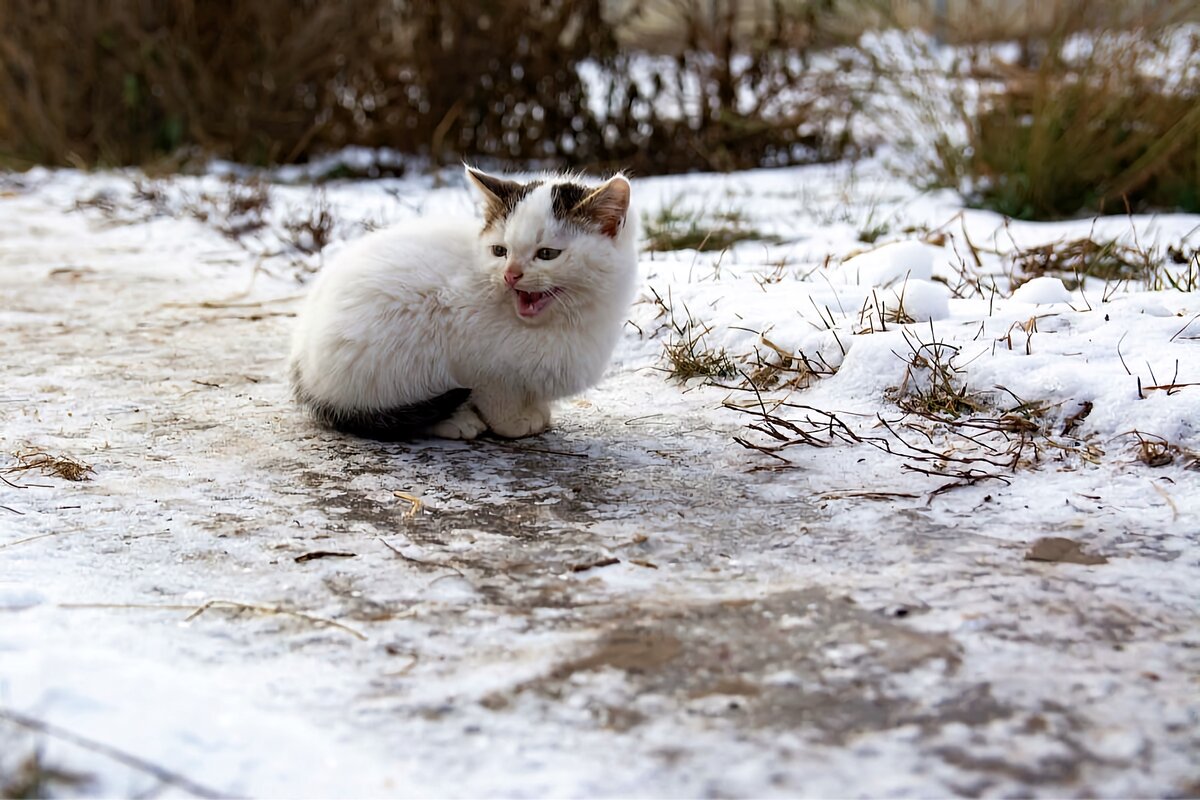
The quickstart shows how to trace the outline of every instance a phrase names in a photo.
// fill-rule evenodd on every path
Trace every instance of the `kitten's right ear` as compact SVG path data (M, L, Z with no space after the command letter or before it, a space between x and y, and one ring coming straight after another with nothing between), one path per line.
M582 200L572 209L571 214L585 219L598 228L604 235L615 238L623 227L629 209L631 188L628 180L622 175L616 175Z
M517 182L487 174L479 170L465 166L466 175L477 190L485 203L485 228L490 227L496 222L507 217L527 191L525 186Z

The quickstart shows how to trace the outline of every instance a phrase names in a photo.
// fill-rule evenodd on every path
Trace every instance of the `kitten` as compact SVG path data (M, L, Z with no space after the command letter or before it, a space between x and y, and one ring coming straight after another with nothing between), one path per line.
M620 174L597 187L582 186L569 176L553 176L523 184L467 168L467 176L484 201L484 222L420 220L372 234L348 247L318 276L297 322L289 365L294 395L320 422L352 434L391 441L429 434L446 438L471 439L488 430L513 439L542 432L550 423L550 401L580 392L600 380L617 341L637 283L636 225L629 219L631 184Z

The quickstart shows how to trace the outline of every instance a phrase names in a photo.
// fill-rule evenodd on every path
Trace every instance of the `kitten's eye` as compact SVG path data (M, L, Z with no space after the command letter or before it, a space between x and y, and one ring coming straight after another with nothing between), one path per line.
M501 258L507 256L507 248L502 245L493 245L491 249L494 256Z
M541 248L536 252L536 257L541 260L554 260L560 255L562 251L558 249L548 248Z

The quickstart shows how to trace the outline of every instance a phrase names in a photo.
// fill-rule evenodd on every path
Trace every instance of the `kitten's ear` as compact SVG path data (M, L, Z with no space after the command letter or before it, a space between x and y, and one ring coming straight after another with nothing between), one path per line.
M527 187L517 182L491 175L467 166L465 170L468 178L485 202L485 224L489 227L495 222L508 216L527 191Z
M614 238L618 235L625 221L630 202L631 188L629 181L623 176L616 175L582 200L571 210L571 215L586 220L599 229L605 235Z

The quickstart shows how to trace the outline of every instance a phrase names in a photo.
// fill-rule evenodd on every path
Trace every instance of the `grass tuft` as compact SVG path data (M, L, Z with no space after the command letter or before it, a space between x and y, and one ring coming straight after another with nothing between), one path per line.
M664 205L653 215L643 214L643 232L647 248L650 252L668 252L678 250L723 251L742 241L778 242L778 238L763 233L750 225L745 215L737 211L726 211L708 216L704 211L684 208L681 199L677 199Z
M1125 435L1134 438L1135 461L1154 468L1172 465L1179 459L1186 469L1200 469L1200 454L1192 451L1168 440L1164 437L1135 430Z
M736 377L738 372L736 367L724 349L714 350L706 348L702 342L710 328L702 328L689 335L685 335L665 345L665 354L670 367L669 371L672 378L681 382L700 377L712 379L717 378L726 379Z
M219 193L202 192L196 198L187 198L184 211L194 218L211 226L228 238L237 240L248 234L261 230L267 225L266 215L271 205L270 191L266 182L259 178L247 181L230 180L223 191Z
M333 240L337 222L325 193L321 192L317 196L315 202L306 210L284 221L283 225L288 235L289 242L297 250L310 256L319 253Z
M695 378L716 379L728 379L736 377L740 372L724 348L712 348L707 345L706 339L712 328L696 320L685 307L686 320L680 321L671 302L665 301L652 289L655 304L659 307L661 316L666 320L665 326L670 329L670 337L664 345L664 354L667 364L666 370L671 378L679 382L685 382Z
M1047 275L1062 277L1068 289L1075 290L1086 276L1106 281L1125 281L1144 278L1151 267L1146 251L1123 245L1114 240L1095 240L1091 236L1019 250L1014 254L1014 263L1026 280Z
M89 476L96 473L93 467L81 461L65 456L54 456L41 450L31 449L30 450L18 451L13 454L17 460L17 464L0 471L10 474L35 470L44 475L57 477L71 481L91 480Z
M746 375L749 388L755 391L776 390L790 391L807 389L818 379L836 374L837 368L828 364L819 353L815 358L809 356L802 351L790 352L776 344L764 335L761 335L761 343L767 349L766 353L756 348L754 368Z
M8 774L0 773L0 798L19 800L26 798L40 798L60 795L76 795L93 780L88 776L47 765L40 745L11 765L11 770Z
M940 341L923 342L915 335L906 330L901 333L909 349L907 354L895 354L907 363L902 384L888 391L888 398L905 412L940 421L951 420L984 410L988 405L983 398L971 391L963 379L964 371L955 364L960 348Z

